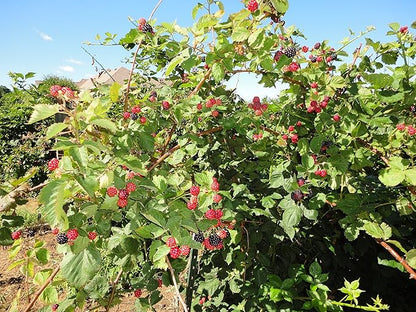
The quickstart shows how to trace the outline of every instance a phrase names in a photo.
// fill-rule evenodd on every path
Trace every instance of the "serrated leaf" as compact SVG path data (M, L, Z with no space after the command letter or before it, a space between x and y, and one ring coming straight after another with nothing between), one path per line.
M28 124L31 124L41 120L45 119L54 115L59 112L59 107L58 105L38 104L34 106L34 109L30 118Z
M60 132L68 127L68 125L63 123L55 123L48 127L48 129L46 133L46 139L50 139L50 138L54 137L60 133Z
M97 275L85 286L85 290L92 299L96 299L105 298L106 295L109 288L110 284L106 278L102 276L98 275Z
M101 260L101 256L99 252L95 247L90 246L77 254L67 254L64 258L61 264L61 274L69 283L78 288L86 284L94 275L100 268Z
M416 269L416 249L412 249L408 251L405 256L408 263L412 268Z
M153 256L153 262L156 262L162 259L169 254L171 248L165 245L160 245L162 246L159 246Z
M240 42L245 40L250 36L250 32L247 28L243 27L237 27L233 29L232 36L232 40L236 42Z
M117 127L115 123L108 119L95 119L90 121L90 124L95 125L102 128L109 130L112 134L113 133L117 132Z
M275 10L279 13L283 14L288 10L289 6L289 4L287 0L269 0L269 3L271 3Z
M386 240L390 238L392 233L391 228L385 223L379 224L375 222L366 222L363 227L366 232L372 237Z
M416 168L410 168L412 169L407 169L405 172L405 178L408 183L414 186L416 186Z
M50 225L55 226L59 224L64 228L68 228L68 219L66 214L63 209L63 205L65 200L65 188L68 181L62 180L56 180L49 182L46 186L42 188L39 197L40 202L43 204L40 208L42 215Z
M224 80L225 72L223 66L219 63L217 62L213 64L212 69L212 74L216 82L220 82L223 78Z
M185 58L186 57L181 54L178 55L170 61L166 69L165 76L169 76L176 67L178 65L184 61Z
M391 168L383 168L379 173L379 180L384 184L387 186L395 186L401 183L405 178L405 171L397 169Z
M302 211L300 207L296 205L294 205L289 208L288 208L283 212L282 221L285 227L295 226L298 225L301 219L302 215Z

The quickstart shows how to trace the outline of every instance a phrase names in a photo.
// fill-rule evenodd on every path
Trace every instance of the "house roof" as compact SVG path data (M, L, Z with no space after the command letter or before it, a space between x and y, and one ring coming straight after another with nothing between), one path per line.
M80 90L85 90L92 89L96 87L96 85L106 85L111 84L115 81L119 83L119 84L123 84L128 79L131 71L123 67L118 67L120 68L110 69L104 70L95 76L87 79L83 79L76 83Z

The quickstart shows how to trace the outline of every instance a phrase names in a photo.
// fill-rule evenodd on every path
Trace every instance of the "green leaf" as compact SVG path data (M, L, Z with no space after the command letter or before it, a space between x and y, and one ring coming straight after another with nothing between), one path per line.
M77 254L67 254L64 258L61 264L61 272L62 276L66 279L73 285L79 288L86 284L94 275L100 268L101 260L101 256L99 252L95 247L90 246Z
M176 67L178 65L184 61L186 57L184 55L180 54L171 60L166 69L165 76L169 76Z
M120 94L121 85L117 82L115 82L111 85L110 90L110 92L109 93L111 101L114 103L118 102Z
M166 246L167 245L162 245L160 246L159 246L153 256L153 262L155 262L163 258L168 255L170 251L170 247Z
M212 69L212 74L216 82L220 82L223 78L224 80L225 72L223 66L219 63L217 62L213 64Z
M408 183L414 186L416 186L416 168L410 168L412 169L407 169L405 172L405 178Z
M383 74L379 73L380 74L363 74L363 76L366 80L372 84L375 89L380 89L388 87L393 83L394 79L391 75L387 74Z
M394 22L387 25L392 29L392 30L397 32L399 29L400 28L400 24L396 22Z
M33 280L33 284L38 285L40 286L44 284L50 275L51 275L52 271L51 269L43 269L45 270L38 271L35 275Z
M3 226L14 227L18 227L23 225L24 223L24 218L21 216L15 215L17 216L9 215L3 215L1 216L2 224Z
M408 263L412 268L416 269L416 249L412 249L408 251L405 256Z
M58 302L58 293L56 288L50 285L44 289L39 298L42 301L46 304L52 304Z
M294 226L298 225L301 219L302 215L302 210L299 206L295 205L292 206L284 211L283 214L282 218L282 222L284 226Z
M269 0L269 3L271 3L275 10L279 13L283 14L288 10L289 6L289 4L287 0Z
M90 121L90 124L95 125L102 128L109 130L112 133L116 133L117 131L117 126L111 120L107 119L95 119Z
M86 147L84 146L80 147L73 147L69 149L69 154L72 158L78 165L81 170L84 171L85 171L88 164L88 151Z
M322 272L321 266L315 261L316 262L314 262L310 265L309 270L310 275L314 276L315 277L321 274Z
M375 222L366 222L363 227L366 232L372 237L386 240L390 238L392 234L391 228L386 224L385 223L379 224Z
M405 171L397 169L391 168L383 168L379 173L379 180L384 184L387 186L395 186L399 184L405 179L406 175L405 176Z
M5 227L1 227L3 228L0 228L0 245L6 246L7 245L11 245L13 244L13 240L11 237L11 233L12 233L10 229Z
M98 275L97 275L85 286L85 290L92 299L96 299L105 298L106 295L109 288L110 284L106 278L102 276Z
M42 264L47 264L49 260L50 256L49 255L49 251L45 248L40 248L36 250L35 254L38 261Z
M54 115L59 112L59 106L57 105L38 104L34 106L34 111L33 111L28 123L31 124L41 120L45 119Z
M47 131L46 134L46 139L50 139L53 137L54 137L60 133L60 132L68 127L68 125L63 123L55 123L50 126L49 126Z
M149 133L145 132L139 132L137 135L139 142L139 144L144 150L149 151L153 151L154 147L155 141L154 137Z
M40 202L43 204L40 208L42 215L51 226L55 226L59 224L64 228L68 228L68 221L66 213L63 209L63 205L65 200L65 188L68 181L62 180L55 180L49 182L41 191L39 197Z
M233 29L232 36L232 40L236 42L240 42L246 40L250 35L250 31L245 27L237 27Z

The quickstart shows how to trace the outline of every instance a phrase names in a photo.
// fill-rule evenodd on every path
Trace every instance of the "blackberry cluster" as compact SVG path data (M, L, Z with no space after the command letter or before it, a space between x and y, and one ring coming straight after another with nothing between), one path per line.
M66 244L68 242L68 238L65 233L58 233L56 237L56 240L58 244Z
M133 120L137 120L138 119L138 115L136 113L132 113L131 115L131 119Z
M151 25L147 23L142 27L142 31L145 32L153 33L153 29Z
M205 239L203 233L201 232L199 232L195 234L193 239L197 242L202 243L204 240Z
M283 51L283 55L284 53L287 57L292 58L296 55L297 51L295 47L294 46L290 46L292 47L289 47Z
M222 241L220 237L217 234L213 233L214 234L210 234L208 240L209 238L209 243L213 246L218 246L221 242Z

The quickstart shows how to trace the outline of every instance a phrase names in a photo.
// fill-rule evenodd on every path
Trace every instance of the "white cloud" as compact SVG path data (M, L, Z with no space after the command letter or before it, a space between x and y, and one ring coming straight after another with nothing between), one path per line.
M45 33L40 31L36 29L35 30L42 39L46 41L52 41L53 39L53 38Z
M68 59L65 61L73 64L79 65L84 64L80 61L72 58Z
M75 70L72 66L66 65L64 66L60 66L59 69L65 72L74 72Z

